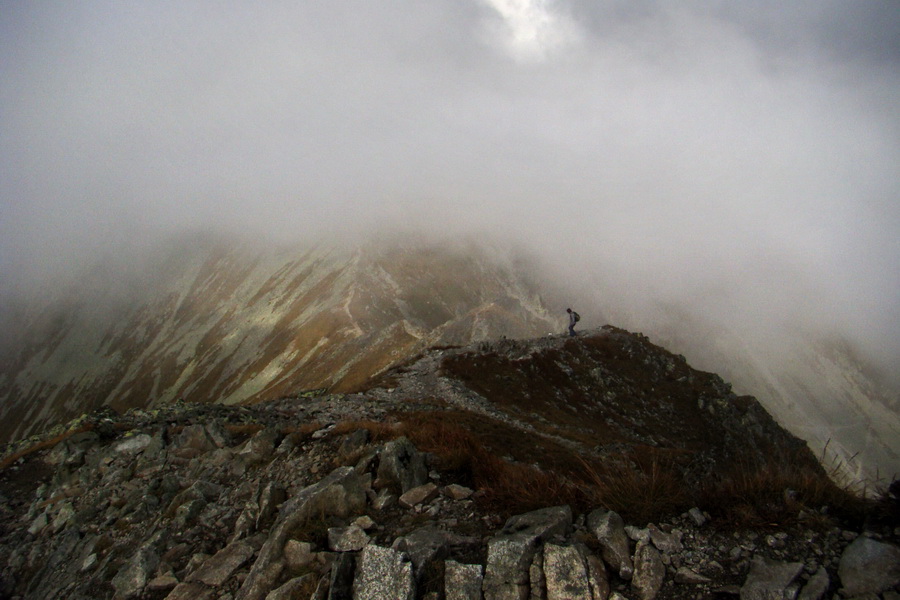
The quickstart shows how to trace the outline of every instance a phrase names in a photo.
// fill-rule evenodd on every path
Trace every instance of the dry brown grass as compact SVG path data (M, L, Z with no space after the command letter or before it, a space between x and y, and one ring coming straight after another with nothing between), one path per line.
M440 413L419 413L403 423L400 429L420 450L432 453L438 458L440 469L451 474L453 479L481 491L479 501L484 507L503 513L513 514L557 504L582 505L581 488L559 473L546 471L534 465L501 458L497 451L486 446L478 436L458 423L447 419Z
M61 442L77 434L89 431L94 429L93 424L86 424L86 425L70 430L41 441L5 456L0 462L0 471L9 467L21 458L45 449L52 448Z
M718 519L722 525L736 527L779 527L796 522L804 515L809 525L831 525L833 517L845 523L854 523L864 519L869 507L862 494L851 485L838 483L837 472L828 473L817 464L810 464L808 457L774 452L763 461L740 458L699 490L697 496L698 503ZM827 507L828 518L822 518L822 507Z
M227 431L234 435L241 436L250 436L255 434L262 430L264 426L260 424L225 424L224 427Z
M292 425L283 427L281 430L282 435L296 434L309 435L319 430L322 426L319 422L311 422L298 425Z
M584 491L592 507L601 507L618 512L628 522L641 524L662 519L689 508L690 494L680 473L673 462L662 456L651 455L645 459L633 461L634 467L623 464L612 466L608 464L592 464L582 459L581 463L584 470Z
M349 434L361 429L369 431L371 442L382 442L397 438L401 435L396 424L379 422L368 420L360 420L358 421L348 421L337 423L331 431L331 435L342 435Z
M711 513L718 524L724 527L779 527L802 521L810 525L832 525L834 517L843 522L862 520L868 509L857 490L834 483L808 451L788 455L773 451L762 461L745 457L735 458L701 486L685 477L685 466L690 462L691 452L638 446L603 461L592 460L531 432L520 431L490 418L451 410L394 414L400 422L350 421L336 425L332 433L338 436L366 428L375 444L406 435L420 451L432 453L447 479L479 490L478 501L481 507L508 516L548 506L567 504L580 513L601 507L617 511L631 524L658 522L696 506ZM828 517L822 517L821 506L828 506Z

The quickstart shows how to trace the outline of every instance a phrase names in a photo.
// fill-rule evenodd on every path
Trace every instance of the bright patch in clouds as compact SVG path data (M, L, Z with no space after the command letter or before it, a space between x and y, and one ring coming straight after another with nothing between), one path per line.
M552 3L545 0L482 0L494 9L501 19L502 23L492 23L490 29L491 42L498 43L515 59L524 62L543 61L555 53L574 43L578 38L577 28L574 22L566 16L553 11Z

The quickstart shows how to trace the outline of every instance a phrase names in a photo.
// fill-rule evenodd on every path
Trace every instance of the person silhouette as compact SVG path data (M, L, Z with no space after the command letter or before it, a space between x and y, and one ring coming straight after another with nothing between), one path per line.
M566 308L567 312L569 315L569 323L568 330L571 338L572 337L576 336L576 332L574 331L574 327L577 322L580 321L580 315L576 312L570 308Z

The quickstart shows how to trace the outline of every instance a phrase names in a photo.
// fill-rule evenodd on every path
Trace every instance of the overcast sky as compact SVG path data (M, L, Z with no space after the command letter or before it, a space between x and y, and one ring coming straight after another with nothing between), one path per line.
M27 2L0 0L0 276L8 290L109 251L143 247L169 233L205 226L274 240L390 228L493 235L515 239L580 273L613 272L621 286L649 282L662 299L723 298L714 310L803 318L853 331L898 359L900 310L900 3L895 0L708 2L557 0L412 0L301 2Z

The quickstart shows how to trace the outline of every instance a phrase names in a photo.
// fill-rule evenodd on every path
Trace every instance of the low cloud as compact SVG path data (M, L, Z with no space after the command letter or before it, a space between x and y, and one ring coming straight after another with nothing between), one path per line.
M494 10L499 19L486 19L484 35L487 43L503 49L515 60L523 62L539 62L551 59L571 48L579 42L581 35L577 24L566 14L559 12L559 5L545 0L483 0L485 4Z
M481 0L436 2L275 4L262 10L220 5L87 2L69 6L22 5L9 8L0 27L0 269L5 289L33 289L103 255L136 257L172 233L203 228L277 241L391 230L508 240L541 254L553 270L600 306L612 292L635 305L666 302L753 331L778 331L787 323L848 337L886 365L900 358L900 209L897 204L900 139L898 17L890 2L771 2L758 11L723 3L620 3Z

